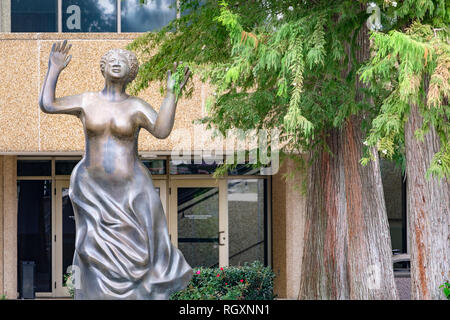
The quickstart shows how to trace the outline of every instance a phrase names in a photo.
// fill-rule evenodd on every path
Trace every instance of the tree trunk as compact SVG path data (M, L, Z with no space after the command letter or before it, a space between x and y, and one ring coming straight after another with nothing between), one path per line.
M439 139L433 127L425 136L422 143L415 138L414 132L421 127L423 120L416 105L411 105L411 108L408 121L405 127L406 166L407 188L407 213L409 237L409 250L411 257L411 299L445 299L445 296L439 286L450 280L450 237L449 233L450 215L449 209L450 205L450 183L445 179L439 180L433 177L426 179L426 171L429 167L433 156L439 149Z
M325 139L330 151L322 150L309 168L309 181L307 197L306 219L302 268L299 299L398 299L393 273L391 243L383 190L378 155L374 149L370 150L375 160L363 168L359 161L363 156L363 137L361 126L363 115L349 117L343 129L331 129ZM367 27L363 26L357 38L360 48L357 53L358 62L369 58L369 43ZM355 99L359 100L363 98L359 93ZM362 86L357 80L357 89ZM350 51L348 47L347 52L350 57ZM310 156L314 157L312 151Z
M310 168L307 201L304 251L299 299L397 299L397 292L394 281L390 237L377 153L372 151L375 160L365 167L360 166L359 161L362 157L362 137L359 118L351 117L342 131L332 130L326 140L332 152L322 151Z

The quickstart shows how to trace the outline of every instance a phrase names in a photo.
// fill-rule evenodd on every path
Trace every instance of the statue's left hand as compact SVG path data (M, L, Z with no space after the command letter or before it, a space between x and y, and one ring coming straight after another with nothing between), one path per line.
M171 92L175 91L174 90L175 84L175 80L172 76L172 71L169 70L168 72L167 89ZM183 80L180 84L180 93L183 88L188 80L191 74L191 72L187 66L184 69L184 78ZM174 74L177 70L178 65L182 63L175 62L174 65L173 72Z

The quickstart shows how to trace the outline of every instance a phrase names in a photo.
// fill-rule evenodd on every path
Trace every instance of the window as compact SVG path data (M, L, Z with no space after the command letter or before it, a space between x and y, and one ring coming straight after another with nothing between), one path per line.
M38 1L30 0L11 0L11 32L95 32L141 32L156 31L167 25L171 21L177 18L177 0L152 0L141 4L139 0L42 0Z
M56 160L55 163L55 174L58 175L70 175L73 170L77 164L78 164L79 160Z
M140 161L145 165L152 175L165 175L166 173L166 160L161 159L149 160L144 159Z
M11 0L11 32L57 32L58 27L57 18L58 17L57 10L57 0L42 0L38 1L32 0Z
M201 163L197 163L196 161L192 160L170 160L170 174L176 175L191 174L213 174L219 165L214 161L206 161L202 158Z
M17 176L51 176L51 160L18 160L17 165Z
M145 4L140 4L138 0L121 0L121 32L139 32L156 31L167 25L172 20L176 18L177 14L176 1L172 0L157 0L149 1Z
M62 0L62 32L117 32L117 0Z
M261 169L263 168L256 168L251 164L238 164L236 167L228 171L228 174L231 175L260 175L261 173Z

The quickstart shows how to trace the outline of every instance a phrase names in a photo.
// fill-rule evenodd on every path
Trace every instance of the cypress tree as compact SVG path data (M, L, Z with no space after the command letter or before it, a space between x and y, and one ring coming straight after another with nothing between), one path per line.
M182 60L215 88L215 95L210 97L207 116L201 121L225 134L228 129L279 129L281 142L288 153L308 153L307 209L300 298L335 299L397 299L391 262L391 246L379 166L379 155L407 162L408 188L412 196L418 194L409 188L412 175L425 179L424 169L439 180L448 176L448 46L446 20L448 25L448 4L440 0L404 1L399 4L389 0L375 1L381 9L379 14L367 13L368 1L225 1L180 0L181 10L189 13L174 21L157 33L147 33L128 46L145 57L137 79L130 89L136 92L145 88L149 81L162 80L173 61ZM427 149L427 144L409 145L404 137L415 130L419 138L430 134L440 142L424 153L428 160L418 160L423 168L417 171L414 154L408 156L408 150ZM433 222L441 240L448 227L448 215L444 203L436 209L440 214ZM430 193L424 183L418 187L422 193L427 193L427 203L448 198L448 193L437 191L442 185L440 180ZM409 128L406 121L414 103L422 111L427 104L430 112L421 114L423 126L412 120ZM438 257L435 253L431 256L427 250L421 250L419 259L412 251L413 283L417 283L414 263L421 259L425 265ZM417 224L411 212L410 225L419 230L426 228L426 219ZM436 298L438 294L434 284L426 290L434 294L413 296ZM437 251L448 261L448 242ZM414 243L427 246L428 231ZM369 41L368 19L377 30L372 32ZM440 41L434 50L432 42ZM441 263L441 267L448 269L448 264ZM444 276L436 278L436 283L442 280Z

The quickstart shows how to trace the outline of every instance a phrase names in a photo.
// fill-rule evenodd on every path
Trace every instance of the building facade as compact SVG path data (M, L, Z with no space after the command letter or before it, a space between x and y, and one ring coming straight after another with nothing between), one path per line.
M0 94L0 294L16 299L21 282L21 264L31 260L35 265L35 289L38 297L68 297L64 278L71 266L74 247L75 225L71 203L68 194L70 173L84 153L84 133L80 120L73 116L44 114L39 108L38 97L47 69L49 52L53 43L66 39L73 45L71 50L72 60L60 76L56 92L57 98L87 91L100 91L104 85L99 66L100 57L111 48L123 48L143 32L157 29L178 16L176 5L171 9L171 1L152 1L140 8L137 0L108 1L47 0L36 2L29 0L2 0L0 8L0 72L2 79ZM213 177L214 169L228 155L205 128L193 122L206 115L205 104L212 89L194 76L195 90L191 99L181 99L178 104L173 132L167 139L159 140L142 130L139 137L139 155L151 173L165 210L172 242L179 248L192 266L218 266L237 265L258 260L272 267L275 274L275 292L281 298L296 298L300 279L305 201L300 189L303 176L295 170L295 162L287 160L274 174L243 164L219 178ZM406 253L406 239L403 196L404 190L399 170L386 162L383 176L384 180L394 248ZM163 99L159 83L153 83L138 95L158 110ZM288 181L283 177L287 174L291 176Z

